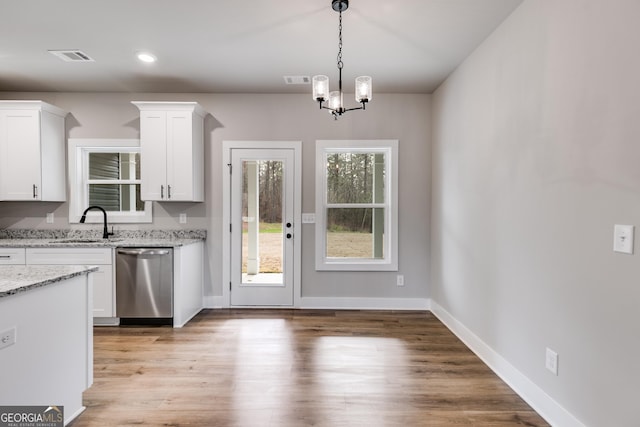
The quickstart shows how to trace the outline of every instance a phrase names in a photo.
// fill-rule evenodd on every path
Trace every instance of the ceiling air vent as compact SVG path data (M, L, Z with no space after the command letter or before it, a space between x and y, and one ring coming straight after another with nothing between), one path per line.
M309 76L284 76L285 83L289 85L303 85L310 84L311 80Z
M94 62L94 59L93 59L83 52L79 50L73 49L75 50L49 50L49 54L50 53L66 62Z

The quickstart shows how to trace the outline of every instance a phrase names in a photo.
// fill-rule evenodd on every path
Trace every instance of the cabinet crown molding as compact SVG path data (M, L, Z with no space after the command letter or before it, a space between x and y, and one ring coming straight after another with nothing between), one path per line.
M11 110L37 110L46 111L52 114L65 118L68 112L60 108L46 102L38 100L0 100L0 109Z
M196 102L176 102L154 101L131 101L131 103L137 106L142 111L185 111L192 112L202 117L203 117L208 113Z

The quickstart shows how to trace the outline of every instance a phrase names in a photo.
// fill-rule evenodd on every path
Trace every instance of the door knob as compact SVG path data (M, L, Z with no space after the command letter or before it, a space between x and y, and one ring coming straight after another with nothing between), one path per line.
M287 233L286 236L287 239L291 239L292 238L292 234L291 233Z
M286 225L287 228L291 228L292 226L293 225L289 222L287 222Z

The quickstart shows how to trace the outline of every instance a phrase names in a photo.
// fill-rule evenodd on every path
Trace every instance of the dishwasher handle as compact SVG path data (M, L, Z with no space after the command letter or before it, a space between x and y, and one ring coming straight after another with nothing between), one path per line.
M118 254L131 255L167 255L171 252L167 249L120 249L120 248L116 250Z

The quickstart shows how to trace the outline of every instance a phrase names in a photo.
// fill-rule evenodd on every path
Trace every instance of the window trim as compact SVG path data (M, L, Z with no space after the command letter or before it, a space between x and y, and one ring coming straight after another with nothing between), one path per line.
M69 201L69 223L79 223L82 214L88 205L87 194L83 186L87 183L87 172L85 167L89 152L130 152L133 147L140 151L140 139L105 139L101 138L75 139L69 138L68 144L69 184L70 188ZM108 212L108 223L149 223L153 222L152 213L152 202L144 200L145 210L141 212ZM86 217L86 223L103 223L102 213L94 211L89 211ZM122 183L123 179L117 182ZM101 183L109 183L105 181Z
M315 239L315 265L317 271L398 271L398 140L316 140L316 168ZM354 152L365 153L385 153L385 168L386 174L384 203L370 203L363 207L383 207L385 211L384 259L366 258L330 258L326 256L326 213L328 205L339 206L340 204L327 204L326 155L335 152L342 153ZM357 204L349 204L350 207L362 207Z

